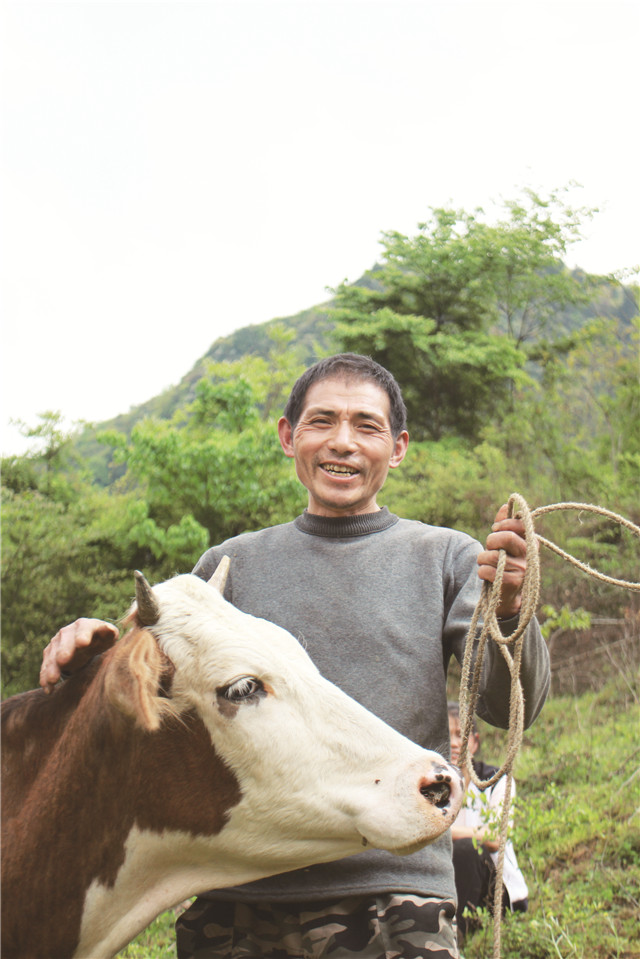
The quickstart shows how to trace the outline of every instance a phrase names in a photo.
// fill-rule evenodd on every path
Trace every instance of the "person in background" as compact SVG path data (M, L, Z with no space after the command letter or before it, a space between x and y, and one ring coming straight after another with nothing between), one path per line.
M447 741L446 673L452 656L462 662L466 635L483 581L494 581L501 548L508 558L497 614L507 636L518 622L527 557L523 523L501 506L484 547L464 533L399 517L377 502L388 473L402 464L409 443L404 400L392 374L369 357L348 353L322 359L296 380L278 426L279 441L307 492L307 509L288 523L242 534L209 549L196 564L194 573L208 580L225 554L232 560L224 597L242 611L273 621L300 639L321 673L375 714L418 744L435 749ZM177 921L178 959L239 959L244 956L292 959L327 956L343 959L378 959L382 956L457 959L455 890L449 832L417 853L401 857L377 850L233 888L204 892ZM118 631L99 621L82 619L58 632L46 649L40 681L46 689L85 662ZM524 634L522 669L528 727L544 704L550 683L549 654L535 619ZM510 676L500 651L487 650L477 712L490 723L506 728L509 718Z
M460 945L464 942L468 924L468 913L483 907L492 910L499 842L499 831L507 777L503 777L482 793L472 780L467 765L461 765L460 747L462 741L458 703L448 702L451 751L451 761L461 767L467 792L466 800L451 830L453 845L453 863L458 902L456 914ZM528 888L524 877L518 865L512 841L507 840L503 869L503 913L506 909L525 912L528 907ZM472 758L473 767L477 777L484 781L492 777L498 768ZM480 746L480 737L474 720L469 740L469 753L474 758ZM515 782L512 782L512 797L515 797Z

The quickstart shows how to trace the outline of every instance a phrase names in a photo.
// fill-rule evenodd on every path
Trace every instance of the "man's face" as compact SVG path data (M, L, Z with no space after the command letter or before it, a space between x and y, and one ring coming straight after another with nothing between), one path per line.
M404 457L408 443L408 434L405 430L394 440L390 425L390 405L387 393L373 381L338 378L321 379L309 388L300 418L294 430L283 417L278 424L279 437L285 454L294 459L298 477L309 493L308 510L318 515L337 517L378 511L377 495L384 483L389 469L398 466Z
M461 762L461 758L460 751L462 743L462 733L459 720L456 716L449 715L449 725L451 749L451 762L456 765L460 766ZM472 731L469 736L469 752L472 757L478 750L480 740L478 735Z

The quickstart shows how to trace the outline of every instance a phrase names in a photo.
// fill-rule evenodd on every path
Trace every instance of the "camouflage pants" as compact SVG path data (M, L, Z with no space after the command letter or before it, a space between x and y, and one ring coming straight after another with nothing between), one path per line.
M403 959L457 959L455 904L451 900L430 899L406 895L360 896L327 903L251 903L197 900L176 922L178 959L238 959L268 957L272 959Z

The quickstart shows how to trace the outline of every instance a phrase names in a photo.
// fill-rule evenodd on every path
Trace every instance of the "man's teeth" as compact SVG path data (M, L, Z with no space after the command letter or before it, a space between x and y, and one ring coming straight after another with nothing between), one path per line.
M342 475L355 475L358 471L352 467L333 464L324 464L323 467L326 471L336 473Z

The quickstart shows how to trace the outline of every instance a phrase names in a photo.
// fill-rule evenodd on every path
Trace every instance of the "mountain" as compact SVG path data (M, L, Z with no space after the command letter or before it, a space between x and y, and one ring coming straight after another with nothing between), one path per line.
M294 343L304 363L311 364L330 347L333 324L328 312L333 301L328 301L288 317L278 318L244 327L216 340L207 351L180 380L178 384L170 387L154 397L109 420L88 426L79 434L74 443L75 450L82 460L89 465L98 483L108 485L122 469L114 471L107 465L110 454L96 437L105 430L116 430L129 436L135 424L144 418L170 419L178 408L195 399L196 386L210 362L232 362L249 355L267 357L273 345L268 332L276 325L295 332Z
M273 345L268 332L277 325L294 332L293 346L298 350L302 361L310 364L332 347L332 331L334 325L329 312L334 300L329 300L291 316L274 318L259 324L251 324L213 342L209 349L182 378L177 385L168 388L156 396L107 421L85 428L75 441L76 450L85 462L89 463L99 483L110 483L115 475L107 468L108 452L97 440L97 435L103 431L115 429L128 435L137 421L150 417L169 420L177 409L194 398L196 385L203 375L209 362L235 361L249 355L267 356ZM572 271L588 293L584 303L559 310L554 318L553 327L554 340L580 328L597 316L618 317L626 327L639 312L632 290L609 278L591 276L579 270ZM371 275L375 267L353 285L371 287L378 285Z

